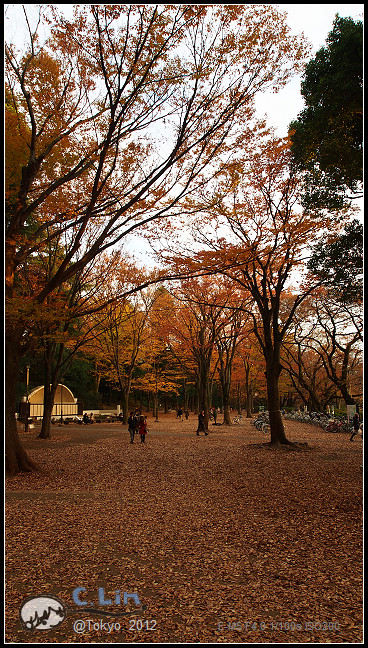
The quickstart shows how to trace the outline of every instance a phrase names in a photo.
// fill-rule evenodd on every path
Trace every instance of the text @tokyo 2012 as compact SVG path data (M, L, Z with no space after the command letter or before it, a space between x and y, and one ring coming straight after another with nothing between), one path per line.
M334 621L310 621L310 620L301 622L289 621L240 621L226 620L217 622L217 630L221 632L233 631L242 632L250 632L259 630L264 631L281 631L285 632L300 631L314 632L319 631L323 632L330 631L339 631L339 623Z
M73 630L78 634L84 634L85 632L96 631L105 632L109 634L113 632L132 631L152 631L156 630L156 620L152 619L128 619L125 623L112 621L106 621L101 619L97 620L83 619L78 619L73 622Z

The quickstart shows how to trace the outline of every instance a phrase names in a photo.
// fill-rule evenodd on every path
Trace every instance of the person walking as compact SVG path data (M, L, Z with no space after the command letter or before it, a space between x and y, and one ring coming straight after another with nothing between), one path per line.
M145 443L145 437L148 431L146 417L142 416L140 418L139 426L139 430L138 430L141 437L141 443Z
M182 422L183 420L183 411L181 407L180 407L177 412L177 418L180 418Z
M128 420L128 429L130 436L130 443L134 443L134 438L137 425L137 420L133 412L130 412L130 414Z
M199 436L199 432L202 431L206 434L204 435L208 435L208 433L205 429L205 417L204 410L201 410L198 416L198 426L196 434Z
M217 411L215 407L212 407L212 413L214 421L213 425L217 425Z
M359 433L360 424L359 417L359 413L358 415L357 411L353 417L353 432L350 438L350 441L353 441L354 436Z

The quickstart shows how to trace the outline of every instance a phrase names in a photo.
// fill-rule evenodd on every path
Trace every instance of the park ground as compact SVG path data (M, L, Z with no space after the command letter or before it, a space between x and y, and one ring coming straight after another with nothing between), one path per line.
M246 418L238 427L210 426L209 436L195 436L195 416L181 422L170 414L160 416L160 422L148 418L149 430L145 445L137 441L130 445L127 428L118 423L108 424L53 426L51 440L36 439L37 430L19 434L29 454L42 465L44 473L20 474L6 480L6 643L362 643L362 438L349 442L349 435L326 433L320 428L285 420L287 438L301 444L293 448L273 449L264 445L268 436L256 430ZM22 628L18 613L25 598L48 593L60 598L67 616L57 629L30 631ZM123 606L123 592L137 593L139 605L131 599ZM85 607L72 600L75 588L84 587L79 596ZM121 590L121 605L116 593Z

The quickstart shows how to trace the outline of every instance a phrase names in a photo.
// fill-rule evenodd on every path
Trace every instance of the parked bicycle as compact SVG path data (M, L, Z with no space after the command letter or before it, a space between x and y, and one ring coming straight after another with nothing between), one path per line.
M269 416L268 411L263 411L265 412L260 413L257 418L252 421L252 423L256 428L256 429L265 433L268 433L270 430L269 420Z

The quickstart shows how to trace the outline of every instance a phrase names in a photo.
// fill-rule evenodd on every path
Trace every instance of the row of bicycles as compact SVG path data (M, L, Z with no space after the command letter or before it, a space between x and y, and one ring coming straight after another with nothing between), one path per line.
M326 413L304 411L283 413L283 417L287 419L296 420L323 428L327 432L332 432L336 433L339 432L352 433L353 429L352 421L351 423L346 416L332 416Z
M338 433L336 432L349 433L353 433L353 426L351 421L349 422L347 417L330 417L327 413L298 411L293 412L282 412L282 416L283 418L313 425L323 428L327 432ZM258 414L256 418L252 420L252 423L256 428L258 430L266 433L270 431L268 410Z

